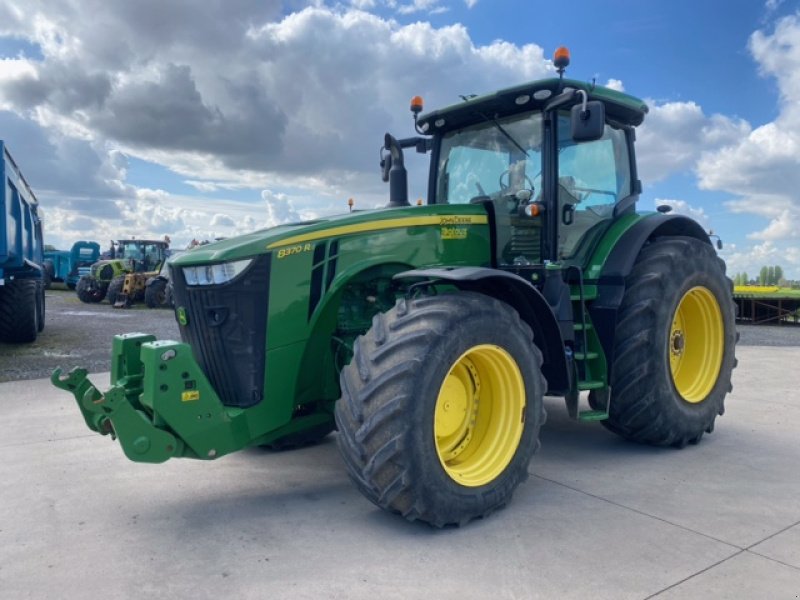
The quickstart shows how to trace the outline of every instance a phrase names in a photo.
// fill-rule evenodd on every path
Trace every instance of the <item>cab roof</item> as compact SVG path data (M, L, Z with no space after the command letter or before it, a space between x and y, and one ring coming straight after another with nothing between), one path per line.
M561 92L569 88L584 90L587 94L589 100L598 100L604 102L607 116L614 120L626 125L636 126L640 125L649 109L641 99L609 88L575 80L552 78L525 83L484 95L469 98L462 102L421 115L418 120L419 125L428 133L451 130L484 121L488 118L499 118L533 110L540 110Z

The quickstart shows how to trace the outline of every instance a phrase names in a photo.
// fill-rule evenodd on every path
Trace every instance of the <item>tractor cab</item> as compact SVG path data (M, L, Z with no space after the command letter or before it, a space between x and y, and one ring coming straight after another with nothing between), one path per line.
M113 244L115 258L129 261L133 272L157 272L165 262L169 246L167 242L158 240L141 240L132 239L128 240L120 240Z
M433 154L429 184L429 204L486 204L496 228L495 267L507 270L558 262L584 267L594 243L618 216L632 211L641 188L636 175L633 145L633 126L639 124L648 108L638 99L610 90L571 80L551 79L505 90L419 117L418 129L433 136L430 142ZM596 112L593 132L587 136L581 129L581 113Z
M417 132L423 136L398 140L386 134L383 165L384 179L390 183L390 206L407 206L407 187L402 148L413 148L420 152L431 152L428 205L485 204L494 235L492 267L515 272L534 282L541 281L544 267L549 264L585 269L597 242L618 217L633 212L642 187L637 177L634 149L634 127L640 125L649 108L638 98L604 87L562 77L570 59L567 49L559 48L553 61L560 77L527 83L482 96L465 97L461 103L422 115L422 98L414 97L411 107Z

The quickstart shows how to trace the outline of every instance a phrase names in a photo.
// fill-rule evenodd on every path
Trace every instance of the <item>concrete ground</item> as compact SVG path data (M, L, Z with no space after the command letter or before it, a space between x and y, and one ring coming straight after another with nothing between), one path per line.
M332 438L317 447L282 453L251 450L208 463L176 460L154 466L129 463L116 443L87 431L71 397L42 380L0 383L0 450L0 598L12 598L315 598L425 599L506 598L750 598L795 599L800 597L800 396L794 392L800 347L739 346L733 393L714 434L682 450L650 448L624 442L595 424L569 422L559 400L547 399L550 418L542 434L542 449L531 465L532 478L518 489L512 504L497 514L459 529L434 530L381 512L362 497L347 479Z

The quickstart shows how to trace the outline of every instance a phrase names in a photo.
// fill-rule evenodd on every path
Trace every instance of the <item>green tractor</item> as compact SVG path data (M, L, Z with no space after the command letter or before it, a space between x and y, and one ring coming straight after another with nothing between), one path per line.
M80 300L86 303L98 303L107 297L112 305L116 303L118 294L123 293L123 289L127 284L126 275L137 274L137 282L141 278L141 285L130 285L131 298L135 289L143 297L144 292L144 283L149 276L157 274L168 253L169 244L168 240L148 240L126 239L112 242L109 257L92 264L89 274L83 276L77 281L76 291Z
M89 429L118 438L125 454L133 461L157 463L176 457L212 460L253 445L284 447L312 443L338 428L337 443L350 479L371 502L388 511L438 526L464 523L503 507L526 476L545 418L543 396L563 396L569 416L581 421L597 422L630 441L682 448L712 431L731 383L736 338L731 283L706 231L690 218L664 212L636 213L640 188L634 151L634 128L644 120L648 106L631 95L562 77L566 59L560 56L560 77L519 85L422 115L418 98L412 104L418 136L402 139L385 135L382 166L390 197L388 208L275 227L196 249L171 262L177 320L183 342L157 340L150 334L128 334L114 338L110 389L102 394L87 378L85 369L53 373L52 383L74 394ZM403 149L431 154L427 205L409 206Z

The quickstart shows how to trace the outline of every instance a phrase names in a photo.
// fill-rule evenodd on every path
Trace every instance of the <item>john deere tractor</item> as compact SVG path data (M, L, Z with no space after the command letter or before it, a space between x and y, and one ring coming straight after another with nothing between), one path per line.
M438 526L464 523L503 507L526 476L545 418L543 395L563 397L571 418L599 423L628 440L661 446L693 445L713 429L731 383L736 338L731 283L705 230L684 215L635 210L641 187L637 174L633 131L646 117L647 105L631 95L562 77L568 58L563 52L555 57L560 77L523 84L422 114L418 97L411 103L418 135L400 140L387 133L383 145L383 173L390 186L388 207L272 228L196 249L171 262L176 310L182 341L158 341L150 334L128 334L114 338L110 390L103 392L89 382L84 369L53 373L53 384L74 393L89 429L118 438L125 454L134 461L157 463L176 457L212 460L253 445L289 446L315 442L333 430L347 471L358 489L379 508ZM409 206L404 155L406 148L431 155L426 206Z
M88 275L81 276L76 287L77 296L84 302L91 303L101 302L106 296L111 304L115 305L120 295L125 293L125 304L144 295L144 284L148 277L157 274L167 255L169 244L167 240L148 240L125 239L112 242L109 256L93 264Z

